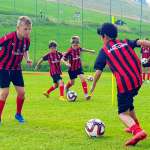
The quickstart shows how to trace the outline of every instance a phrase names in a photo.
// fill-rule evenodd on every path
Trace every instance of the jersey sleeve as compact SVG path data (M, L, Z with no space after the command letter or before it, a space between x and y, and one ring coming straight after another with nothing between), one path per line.
M101 49L97 57L95 62L94 67L95 70L99 70L103 71L104 67L105 69L106 63L106 55L103 49Z
M43 56L43 61L47 61L48 59L49 54L47 54Z
M3 46L7 44L10 39L12 39L13 35L13 33L7 33L9 34L4 35L6 36L0 37L0 46Z
M137 45L137 40L140 40L138 39L134 40L127 40L128 45L133 49L137 47L142 47L139 45Z

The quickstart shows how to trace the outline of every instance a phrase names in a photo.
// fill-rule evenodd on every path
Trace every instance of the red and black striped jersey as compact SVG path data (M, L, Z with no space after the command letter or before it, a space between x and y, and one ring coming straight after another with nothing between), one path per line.
M69 69L69 70L74 71L82 67L82 65L81 61L80 56L82 50L83 49L79 47L78 49L73 49L72 47L68 49L68 50L64 55L64 60L69 60L69 62L71 66Z
M18 40L17 34L16 32L12 32L0 38L0 69L9 70L21 70L21 63L23 58L24 52L29 50L30 43L30 39L29 38L25 38L21 40L19 38Z
M56 51L54 52L50 52L44 56L43 55L43 60L46 61L48 61L50 68L50 75L52 76L57 74L60 75L62 73L61 68L61 64L60 63L63 56L64 55L60 52Z
M108 65L114 75L116 79L118 91L120 93L125 93L132 90L137 88L141 86L142 82L142 78L141 73L142 73L141 68L141 64L140 60L133 49L134 47L138 47L140 46L136 45L136 41L122 40L110 40L102 49L100 53L100 55L97 59L95 66L95 69L99 69L101 70L104 68L105 64L109 64ZM103 55L105 59L102 58L102 54Z
M150 58L150 48L144 47L141 48L142 58L148 58L146 59ZM149 62L150 62L150 61L149 60Z

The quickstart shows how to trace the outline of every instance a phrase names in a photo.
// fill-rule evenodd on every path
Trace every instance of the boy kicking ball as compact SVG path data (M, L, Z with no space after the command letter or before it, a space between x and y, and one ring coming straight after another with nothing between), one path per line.
M96 60L94 68L96 69L96 72L91 90L92 94L94 90L103 70L106 65L107 64L114 75L116 79L118 92L117 96L118 102L118 112L120 120L128 127L124 130L133 134L133 137L125 143L126 146L133 145L135 145L142 140L143 140L147 137L147 133L142 129L136 115L134 108L134 96L138 95L138 92L142 84L142 79L141 64L140 60L136 54L134 50L135 47L139 47L143 46L150 47L150 42L145 40L123 40L117 39L117 33L118 35L117 27L114 25L110 23L104 23L97 31L103 42L103 47L100 51L98 56Z
M68 72L70 79L66 85L65 88L65 89L67 93L69 89L74 85L75 81L76 78L79 77L81 81L84 94L86 100L89 100L90 98L90 96L88 94L88 90L87 83L85 79L82 67L81 58L80 59L81 52L85 52L94 53L96 52L93 50L91 50L83 48L80 47L80 37L78 36L73 36L71 39L71 46L64 55L63 59L66 61L69 61L70 66L68 70Z

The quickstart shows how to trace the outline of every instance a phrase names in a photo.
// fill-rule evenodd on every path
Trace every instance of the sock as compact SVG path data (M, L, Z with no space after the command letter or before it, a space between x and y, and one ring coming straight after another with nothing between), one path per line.
M145 78L146 74L144 72L143 74L143 79L145 82Z
M88 90L86 81L83 81L82 84L83 89L84 93L84 94L88 94Z
M147 78L147 80L150 80L150 73L148 73Z
M64 96L64 85L60 85L59 89L60 87L60 96Z
M73 85L69 82L71 81L69 81L66 86L66 89L68 89Z
M21 114L22 109L24 101L25 100L17 96L17 102L16 100L17 106L17 114Z
M47 91L48 95L49 94L54 90L57 89L55 87L51 86Z
M5 101L1 100L0 101L0 122L1 120L2 113L5 103Z
M133 134L134 135L135 135L139 132L143 130L139 127L140 126L136 124L132 126L130 127L132 128L130 128Z

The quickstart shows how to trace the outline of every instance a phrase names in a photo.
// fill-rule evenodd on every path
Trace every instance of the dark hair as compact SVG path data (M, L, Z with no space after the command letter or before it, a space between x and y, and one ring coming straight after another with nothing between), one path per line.
M49 48L54 47L56 48L57 46L57 42L53 41L50 41L48 46Z
M97 34L101 35L102 36L106 35L111 38L114 39L118 38L117 37L118 32L117 28L114 24L110 23L103 23L105 24L101 24L103 25L97 28Z

